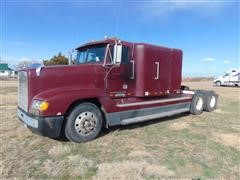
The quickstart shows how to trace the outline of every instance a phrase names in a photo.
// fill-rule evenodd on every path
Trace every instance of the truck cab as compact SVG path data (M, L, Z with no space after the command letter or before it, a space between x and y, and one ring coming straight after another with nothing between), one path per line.
M238 69L231 69L227 71L226 71L223 76L221 76L215 79L214 82L216 86L240 86L240 70Z
M181 84L182 62L182 51L178 49L170 48L142 43L136 43L124 41L116 38L111 38L100 41L90 42L76 48L77 54L74 65L63 65L44 67L23 70L18 73L19 84L18 93L18 117L23 122L26 127L35 133L50 137L59 137L62 133L70 140L74 142L83 142L91 140L97 137L103 126L106 127L118 125L125 125L186 112L190 112L194 114L199 114L204 110L211 111L216 108L217 100L217 95L214 93L200 93L192 91L181 91Z

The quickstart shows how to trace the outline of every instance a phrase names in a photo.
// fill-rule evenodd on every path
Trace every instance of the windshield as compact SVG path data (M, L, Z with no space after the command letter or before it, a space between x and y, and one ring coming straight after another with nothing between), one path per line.
M107 45L102 45L100 46L88 47L80 49L80 51L79 49L77 53L76 62L77 64L90 63L96 63L103 62L105 54L106 46Z

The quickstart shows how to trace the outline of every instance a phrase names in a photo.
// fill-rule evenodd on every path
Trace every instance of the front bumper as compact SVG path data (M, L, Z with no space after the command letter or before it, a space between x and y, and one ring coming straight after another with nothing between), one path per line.
M34 133L44 136L51 137L58 137L60 136L64 118L64 116L43 117L32 115L26 112L19 108L17 110L17 115L20 120Z

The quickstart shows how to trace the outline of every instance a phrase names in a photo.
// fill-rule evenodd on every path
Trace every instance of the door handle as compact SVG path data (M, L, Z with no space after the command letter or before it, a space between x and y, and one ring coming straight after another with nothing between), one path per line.
M130 79L134 79L135 77L135 62L132 60L129 62L132 63L132 73Z
M156 75L154 79L157 80L155 79L159 79L159 62L155 62L156 68L157 68Z

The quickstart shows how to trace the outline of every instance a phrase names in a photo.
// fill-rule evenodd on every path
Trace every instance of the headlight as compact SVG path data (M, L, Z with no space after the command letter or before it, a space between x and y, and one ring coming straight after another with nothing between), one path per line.
M38 110L42 112L47 110L49 106L49 103L46 101L34 100L32 104L31 109Z

